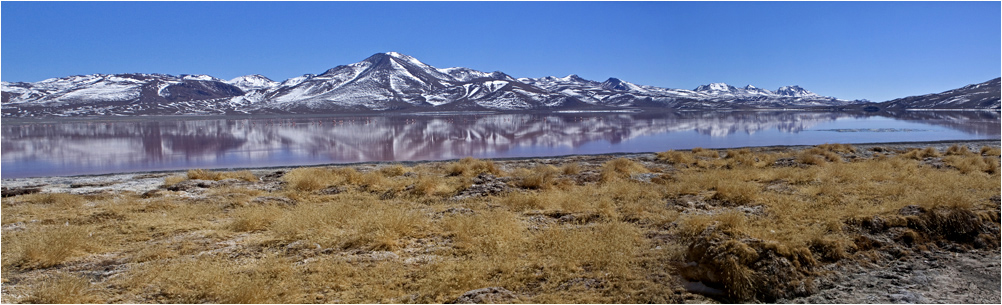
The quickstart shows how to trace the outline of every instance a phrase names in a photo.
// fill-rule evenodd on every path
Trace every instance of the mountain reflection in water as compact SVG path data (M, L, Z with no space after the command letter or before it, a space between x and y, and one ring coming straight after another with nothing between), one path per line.
M962 139L999 139L1000 129L998 112L906 112L890 118L859 113L819 112L680 112L676 113L614 113L457 115L418 115L251 119L71 121L51 124L6 124L2 126L2 173L4 178L203 168L255 167L376 161L404 161L451 159L469 156L481 158L662 151L698 147L729 147L775 145L818 144L829 142L884 142ZM910 132L834 132L839 129L876 130L882 128L904 130Z

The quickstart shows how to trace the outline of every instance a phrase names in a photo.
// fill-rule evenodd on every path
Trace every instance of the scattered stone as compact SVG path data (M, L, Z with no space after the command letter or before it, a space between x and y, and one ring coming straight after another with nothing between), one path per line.
M210 188L214 187L218 184L216 181L208 180L200 180L195 179L191 180L186 180L170 186L166 186L165 189L172 191L188 191L200 188Z
M507 289L500 287L488 287L468 291L464 293L454 301L449 303L458 304L487 304L510 303L517 299L516 295Z
M334 186L326 188L316 191L320 194L325 195L333 195L341 193L345 191L346 190L342 187Z
M642 182L649 183L655 178L661 176L661 174L655 173L644 173L640 174L635 174L631 175L631 179Z
M261 177L260 178L261 181L267 181L278 180L285 175L285 171L276 171L265 175Z
M919 206L915 205L910 205L903 207L899 210L898 214L905 216L909 216L918 215L924 214L926 211L925 209Z
M511 188L506 183L511 179L509 178L497 177L488 173L481 173L481 174L473 178L471 186L465 189L455 196L453 199L463 199L473 197L478 197L494 195L499 195L510 191Z
M113 185L118 183L120 182L114 181L105 181L103 182L80 182L72 183L68 186L71 188L94 187L103 187Z
M5 232L10 232L21 231L26 229L26 226L24 222L18 222L14 223L5 225L2 226L2 231Z
M778 158L773 164L773 166L778 167L794 167L802 165L794 159L796 158Z
M41 191L41 186L36 187L29 187L11 188L3 187L0 190L0 197L5 197L3 198L14 196L37 193Z
M463 207L451 207L447 209L437 213L439 215L458 215L456 214L463 215L471 215L475 212L471 209Z
M400 258L396 253L389 251L372 251L370 252L361 252L354 255L349 256L347 259L348 262L373 262L389 260L395 260Z
M253 203L260 204L275 203L281 205L285 205L289 206L297 204L294 200L285 197L269 196L260 196L262 197L257 197L250 201Z

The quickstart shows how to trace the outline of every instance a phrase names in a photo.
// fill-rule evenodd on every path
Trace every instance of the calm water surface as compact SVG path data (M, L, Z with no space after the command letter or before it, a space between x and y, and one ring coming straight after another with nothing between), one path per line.
M679 112L675 113L629 113L417 115L304 118L173 120L158 119L99 121L69 121L61 123L3 123L2 128L2 177L9 178L208 168L237 168L379 161L404 161L454 159L469 156L480 158L522 157L625 152L651 152L678 149L838 143L893 142L1000 138L999 112L906 112L895 117L831 112Z

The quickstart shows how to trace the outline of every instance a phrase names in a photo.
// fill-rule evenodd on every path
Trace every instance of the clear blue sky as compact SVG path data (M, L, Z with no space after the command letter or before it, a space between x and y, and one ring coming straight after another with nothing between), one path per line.
M408 54L439 68L461 66L487 71L502 71L516 77L564 76L573 73L599 82L613 76L639 84L688 89L711 82L724 82L737 86L751 85L772 90L785 85L799 85L822 95L878 101L907 96L938 92L1001 76L1000 2L505 2L57 2L1 2L2 17L2 81L36 81L54 77L99 73L131 73L206 74L226 79L249 74L261 74L278 81L308 73L319 73L338 65L357 62L374 53L393 51Z

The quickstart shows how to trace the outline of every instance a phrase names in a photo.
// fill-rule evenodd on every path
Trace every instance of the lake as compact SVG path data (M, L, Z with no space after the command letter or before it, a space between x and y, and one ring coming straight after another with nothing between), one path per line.
M9 121L2 124L2 178L54 176L211 168L239 168L306 165L379 161L408 161L454 159L469 156L477 158L496 158L663 151L674 149L743 147L754 146L990 139L1000 139L1000 117L998 112L947 112L913 111L890 114L784 111L724 112L679 112L666 113L466 114L414 114L406 115L250 118L244 117L203 119L189 118L72 119L42 122Z

